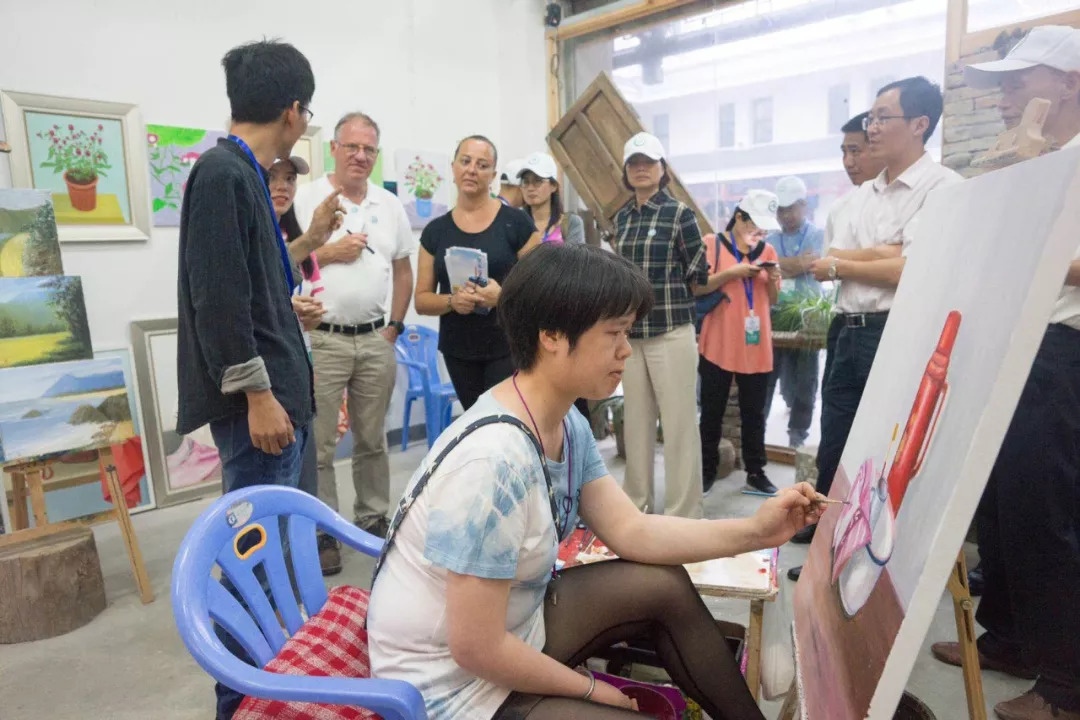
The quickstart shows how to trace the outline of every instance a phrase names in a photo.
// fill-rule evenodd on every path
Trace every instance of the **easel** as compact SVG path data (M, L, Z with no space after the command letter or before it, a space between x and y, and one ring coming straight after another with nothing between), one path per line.
M987 720L976 638L973 605L968 584L966 562L962 549L958 554L946 587L952 597L958 638L960 647L965 690L968 709L969 720ZM794 681L784 700L778 720L794 720L799 714L798 693Z
M87 526L113 518L117 521L127 552L138 591L143 605L154 601L154 594L148 577L117 472L110 448L97 449L99 471L106 481L112 501L113 509L89 518L50 523L47 516L44 493L43 474L52 465L53 459L38 460L11 466L7 469L12 478L12 507L11 512L12 528L9 532L0 536L0 548L32 539L61 533L75 527ZM26 504L28 497L34 519L34 527L30 527Z

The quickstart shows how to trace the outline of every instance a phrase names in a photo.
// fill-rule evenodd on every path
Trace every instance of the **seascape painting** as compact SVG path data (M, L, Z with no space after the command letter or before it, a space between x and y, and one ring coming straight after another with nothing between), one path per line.
M0 461L5 463L79 450L84 450L118 444L135 435L134 422L127 390L123 360L118 357L105 358L0 370Z

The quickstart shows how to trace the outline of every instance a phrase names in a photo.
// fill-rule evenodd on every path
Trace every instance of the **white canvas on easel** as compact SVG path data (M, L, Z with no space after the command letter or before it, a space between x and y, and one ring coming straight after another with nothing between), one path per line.
M860 475L871 480L870 544L847 545L850 513L836 532L840 514L831 508L822 520L796 590L795 627L798 685L804 720L890 719L902 694L1018 400L1070 262L1080 241L1080 148L1028 161L933 193L924 206L899 289L830 496L844 500ZM941 380L941 346L948 345L947 385L934 400L934 421L924 439L921 460L907 476L906 491L897 492L903 472L893 473L900 437L910 418L926 416L916 397L932 356L937 364L932 375ZM840 547L859 547L855 553L835 552Z

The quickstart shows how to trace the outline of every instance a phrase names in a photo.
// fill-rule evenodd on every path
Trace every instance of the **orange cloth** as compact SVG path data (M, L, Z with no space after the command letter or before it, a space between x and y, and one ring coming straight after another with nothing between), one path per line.
M752 281L753 295L753 312L760 320L760 336L758 345L746 344L745 319L750 312L743 281L739 279L729 281L720 288L731 300L722 302L704 318L698 342L699 353L712 363L727 371L742 374L768 373L773 370L773 351L771 335L770 301L768 294L768 274L762 270ZM721 243L718 268L713 265L718 237L711 234L703 238L710 267L710 275L730 268L736 264L735 256ZM765 261L778 262L776 249L762 241L765 247L752 263L743 254L741 263L758 264Z
M129 509L137 506L142 502L140 482L146 472L143 458L141 437L135 436L126 440L121 444L111 446L113 463L116 467L119 480L124 493L126 504ZM102 471L101 479L104 501L114 503L109 491L107 478Z

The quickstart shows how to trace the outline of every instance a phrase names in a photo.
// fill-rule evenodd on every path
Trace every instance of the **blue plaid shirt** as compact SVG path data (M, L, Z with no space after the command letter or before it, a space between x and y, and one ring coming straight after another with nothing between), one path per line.
M708 265L696 217L692 209L660 189L639 210L636 200L632 200L616 213L615 250L642 269L652 284L655 302L651 313L631 327L630 338L644 339L659 336L694 321L694 299L690 284L704 285L708 279Z

